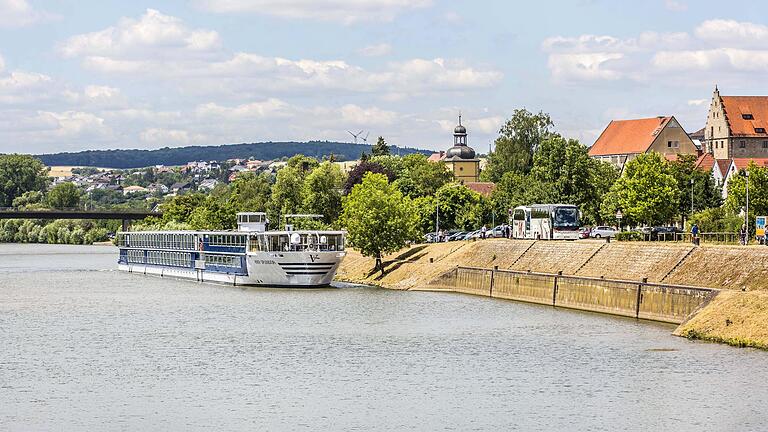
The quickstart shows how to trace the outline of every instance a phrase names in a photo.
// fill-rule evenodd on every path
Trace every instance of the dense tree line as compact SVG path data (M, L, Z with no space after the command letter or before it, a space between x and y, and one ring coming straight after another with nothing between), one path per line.
M194 146L148 150L131 149L127 150L91 150L78 152L37 155L36 157L48 166L64 165L69 166L87 166L117 168L136 168L160 165L172 166L185 164L190 161L202 160L207 161L215 160L220 161L239 158L244 159L251 157L262 160L272 160L286 158L298 154L303 154L319 160L332 155L336 161L356 160L364 153L371 153L373 146L365 144L358 144L323 141L311 141L309 142L271 142L209 146ZM415 153L429 154L431 152L410 148L400 148L397 153L405 155Z

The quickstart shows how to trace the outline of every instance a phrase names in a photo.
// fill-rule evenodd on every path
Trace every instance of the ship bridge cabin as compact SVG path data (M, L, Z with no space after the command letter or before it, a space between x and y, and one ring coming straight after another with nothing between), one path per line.
M237 215L237 225L238 231L253 232L265 232L268 228L268 221L265 212L239 212Z

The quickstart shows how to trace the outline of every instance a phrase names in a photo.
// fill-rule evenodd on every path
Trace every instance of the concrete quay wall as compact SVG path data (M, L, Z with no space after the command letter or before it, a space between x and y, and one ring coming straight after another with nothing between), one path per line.
M418 290L450 291L561 307L677 324L681 324L696 310L709 301L717 294L717 290L712 289L620 280L572 276L565 276L560 274L537 273L508 270L457 267L444 273Z

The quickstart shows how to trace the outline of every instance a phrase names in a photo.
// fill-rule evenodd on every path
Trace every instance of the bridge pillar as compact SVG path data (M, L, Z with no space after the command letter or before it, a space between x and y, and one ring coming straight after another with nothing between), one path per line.
M123 219L122 222L122 231L124 232L129 231L131 223L131 220L129 219Z

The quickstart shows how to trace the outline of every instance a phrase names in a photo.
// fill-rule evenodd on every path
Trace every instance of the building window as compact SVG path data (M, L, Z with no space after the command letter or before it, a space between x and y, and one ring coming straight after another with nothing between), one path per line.
M745 140L741 140L739 143L739 148L743 149L746 148L746 142Z
M762 144L762 148L764 149L768 149L768 141L763 141Z
M754 118L752 114L746 113L741 115L744 120L753 120Z
M668 141L668 148L679 148L679 141Z
M764 133L766 132L765 128L759 127L761 128L755 128L755 133Z

